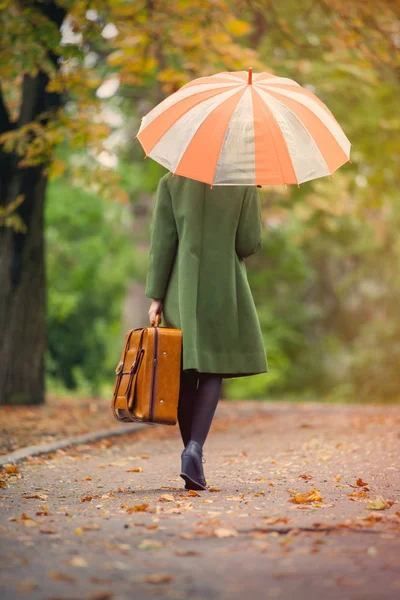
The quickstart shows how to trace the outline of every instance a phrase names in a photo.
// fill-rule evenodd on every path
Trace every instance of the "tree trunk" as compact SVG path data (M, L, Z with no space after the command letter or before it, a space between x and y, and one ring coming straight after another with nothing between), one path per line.
M44 230L44 207L46 187L45 164L21 169L18 165L18 157L4 152L0 146L0 206L6 207L20 196L24 199L15 211L26 226L26 232L22 233L9 227L0 227L0 404L37 404L44 402L44 361L46 345L46 336ZM25 74L22 89L22 100L18 122L11 122L0 91L0 133L24 126L45 112L47 121L62 103L59 94L47 92L48 75L40 71L35 78ZM32 6L60 28L66 11L50 0L46 3L36 2ZM50 52L48 57L58 69L57 56Z
M20 193L25 196L19 212L27 228L27 233L18 233L10 228L0 228L0 404L36 404L44 401L44 357L46 345L44 241L44 202L46 181L41 168L17 171L10 175L10 196L15 199Z

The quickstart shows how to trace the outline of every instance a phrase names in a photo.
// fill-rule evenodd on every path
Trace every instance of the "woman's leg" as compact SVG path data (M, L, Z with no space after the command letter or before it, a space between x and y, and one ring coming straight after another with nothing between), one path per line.
M192 423L190 439L195 441L203 447L210 429L221 391L222 378L219 374L205 373L198 373L198 377L199 381L193 409L192 419Z
M184 446L186 446L191 438L191 432L196 394L196 390L198 383L198 373L195 371L185 371L181 370L178 410L178 422Z

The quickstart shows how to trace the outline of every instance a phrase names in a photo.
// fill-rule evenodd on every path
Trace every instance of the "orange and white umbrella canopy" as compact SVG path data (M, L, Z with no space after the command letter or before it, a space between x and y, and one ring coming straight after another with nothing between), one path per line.
M250 71L224 72L194 80L165 99L143 117L137 136L146 154L176 174L213 185L256 185L297 184L331 174L349 160L351 144L328 108L309 90L290 79L267 73L254 73Z

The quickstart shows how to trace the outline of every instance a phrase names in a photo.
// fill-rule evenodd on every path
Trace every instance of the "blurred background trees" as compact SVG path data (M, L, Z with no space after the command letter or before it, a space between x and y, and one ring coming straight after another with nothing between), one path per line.
M269 71L292 78L313 91L328 105L353 144L351 165L347 164L329 178L303 184L300 188L264 187L260 190L265 228L263 251L247 260L249 278L259 312L270 369L270 374L224 381L227 398L283 396L396 401L400 388L400 324L397 307L400 301L399 182L400 2L385 0L379 4L357 0L280 1L173 0L169 2L109 0L0 1L0 136L0 403L39 402L44 398L44 363L49 389L92 394L109 393L125 329L147 325L148 300L143 296L153 195L164 168L150 160L144 161L141 146L133 140L143 115L163 98L193 78L221 71L248 69ZM44 253L47 267L47 293L45 289Z

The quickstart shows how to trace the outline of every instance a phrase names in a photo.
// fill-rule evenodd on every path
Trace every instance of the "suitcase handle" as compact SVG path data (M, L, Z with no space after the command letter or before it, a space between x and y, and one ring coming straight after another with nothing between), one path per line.
M151 327L158 327L160 325L161 315L158 313L157 312L155 319L155 323L150 324Z

